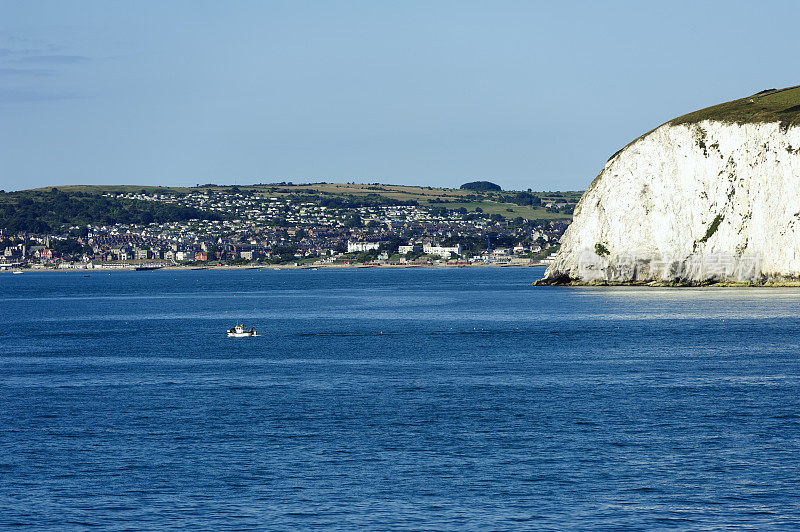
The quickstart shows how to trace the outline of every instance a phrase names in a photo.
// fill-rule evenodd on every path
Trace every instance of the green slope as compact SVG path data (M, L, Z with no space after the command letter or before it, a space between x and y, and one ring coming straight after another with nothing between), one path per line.
M751 123L780 123L783 128L800 125L800 85L779 89L768 89L747 97L698 110L678 117L661 125L673 125L692 124L707 120L740 124ZM618 155L626 148L653 132L656 128L636 138L609 157L608 162Z
M24 231L38 233L63 232L68 226L92 224L100 225L165 223L182 222L192 219L221 220L223 216L217 213L200 210L192 207L163 203L104 197L98 194L90 194L82 192L72 192L36 190L0 194L0 229L6 229L13 233Z
M754 95L695 111L671 120L668 124L675 125L699 122L705 120L713 120L740 124L751 123L778 122L784 127L800 124L800 86L794 86L778 90L772 89L762 91Z

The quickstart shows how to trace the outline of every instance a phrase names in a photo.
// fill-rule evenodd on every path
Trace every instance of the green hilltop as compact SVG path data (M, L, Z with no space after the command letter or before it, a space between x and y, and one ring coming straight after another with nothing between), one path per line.
M800 85L779 89L767 89L750 96L698 110L689 113L675 118L661 125L675 125L693 124L706 120L740 124L753 123L780 123L782 128L786 129L791 126L800 125ZM647 132L633 140L609 157L608 162L621 153L624 149L653 132L656 128Z
M780 123L784 128L800 124L800 85L781 89L768 89L747 97L716 105L689 113L671 120L667 124L676 125L694 123L707 120L735 123L739 124L775 122Z

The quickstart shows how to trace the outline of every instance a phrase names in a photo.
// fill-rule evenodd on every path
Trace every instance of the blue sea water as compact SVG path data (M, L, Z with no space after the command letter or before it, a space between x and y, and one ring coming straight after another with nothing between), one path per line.
M541 269L463 269L183 271L1 274L0 292L0 527L138 529L418 529L800 528L800 289L533 288ZM238 320L257 328L261 337L229 340L224 332Z

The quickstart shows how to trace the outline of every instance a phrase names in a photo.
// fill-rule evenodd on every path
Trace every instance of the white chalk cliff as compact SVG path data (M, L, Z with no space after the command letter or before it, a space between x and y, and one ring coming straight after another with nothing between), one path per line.
M716 119L711 111L704 120L673 120L638 139L613 156L585 192L564 235L554 263L546 271L544 283L651 282L694 284L721 281L760 282L800 278L800 128L785 121L738 120ZM795 113L800 106L792 107L785 91L774 91L771 103ZM757 105L766 110L756 96L735 102L739 105Z

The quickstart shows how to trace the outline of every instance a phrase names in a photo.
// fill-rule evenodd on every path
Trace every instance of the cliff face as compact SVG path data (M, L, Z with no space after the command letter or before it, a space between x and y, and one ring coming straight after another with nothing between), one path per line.
M561 249L545 275L545 282L657 282L689 284L719 281L762 282L769 279L791 279L800 277L800 127L781 122L759 122L741 123L708 119L694 122L677 120L660 127L637 140L612 157L585 193L575 211L574 220L563 237Z

